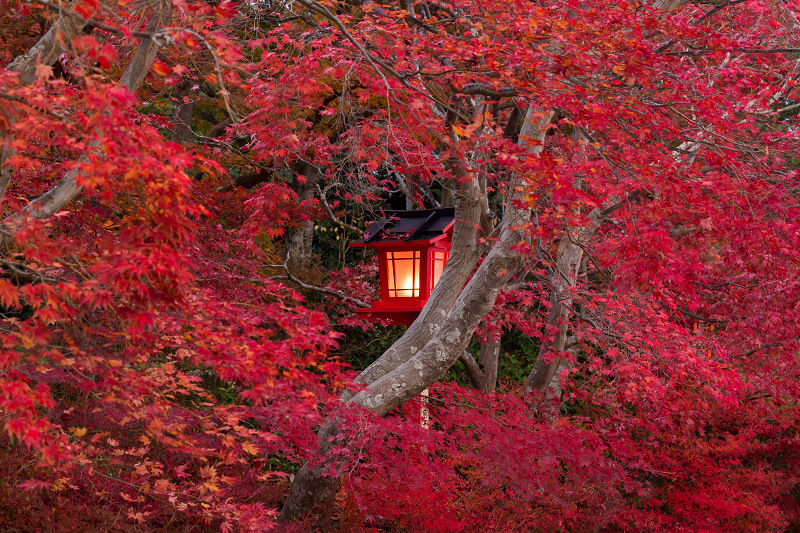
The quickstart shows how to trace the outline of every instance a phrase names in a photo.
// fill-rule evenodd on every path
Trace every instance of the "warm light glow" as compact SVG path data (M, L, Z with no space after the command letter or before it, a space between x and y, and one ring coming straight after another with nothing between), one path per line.
M445 251L435 251L432 255L432 272L430 290L432 291L434 287L439 280L442 274L444 267L449 255L449 253Z
M401 252L387 252L387 266L389 297L409 297L420 298L420 251L403 251Z

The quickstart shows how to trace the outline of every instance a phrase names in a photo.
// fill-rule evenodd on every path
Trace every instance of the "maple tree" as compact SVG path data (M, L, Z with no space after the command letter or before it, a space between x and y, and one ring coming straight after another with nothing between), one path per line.
M213 530L354 529L433 531L782 531L798 525L798 273L796 81L799 74L796 5L760 0L701 3L429 1L268 3L76 0L68 4L4 0L0 5L5 70L0 73L0 184L2 207L0 409L3 423L0 507L8 524L38 522L45 529ZM456 220L449 263L420 317L360 372L349 370L345 334L386 335L352 313L376 296L374 263L354 255L315 270L315 226L337 229L324 254L357 236L370 209L386 206L392 194L409 207L456 206ZM504 338L514 331L536 347L520 381L498 380ZM473 388L443 379L458 360ZM422 404L432 415L428 428L419 424Z

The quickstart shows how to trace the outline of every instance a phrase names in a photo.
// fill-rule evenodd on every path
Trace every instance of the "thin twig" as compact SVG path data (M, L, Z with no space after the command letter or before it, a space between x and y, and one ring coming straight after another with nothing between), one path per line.
M234 112L229 93L223 79L220 59L216 51L206 38L192 29L179 27L167 27L154 32L130 31L124 31L117 27L108 25L95 21L91 21L92 26L103 31L123 36L129 35L138 38L152 40L158 47L162 47L173 41L171 33L176 32L188 33L201 41L211 54L214 61L217 78L228 114L232 122L238 122L238 115ZM80 14L45 0L28 0L60 14L84 21L87 20Z
M339 219L333 212L327 200L326 194L331 185L327 186L323 191L317 183L315 185L319 194L321 203L326 210L329 216L333 222L342 227L361 234L363 231L355 226Z
M277 280L287 280L295 283L304 289L309 290L336 297L352 303L360 307L367 308L371 307L370 304L364 302L356 298L348 296L341 292L313 285L308 284L298 279L291 274L285 264L281 265L268 265L271 267L283 269L286 275L281 275L271 276L270 279Z

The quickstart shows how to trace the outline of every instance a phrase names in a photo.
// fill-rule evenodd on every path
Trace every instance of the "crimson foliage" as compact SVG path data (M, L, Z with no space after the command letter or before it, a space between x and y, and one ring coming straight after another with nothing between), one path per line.
M439 531L780 531L800 526L797 498L800 296L796 109L797 6L766 0L703 5L629 2L515 2L488 0L342 4L301 0L294 4L173 1L171 25L156 31L146 25L152 4L79 0L64 8L38 1L0 3L5 63L30 46L57 17L93 22L53 65L38 64L33 84L10 69L0 71L4 174L0 349L0 525L44 530L271 530L293 472L306 460L343 479L329 527L344 530ZM571 351L540 355L567 361L556 393L527 393L510 381L489 395L445 381L383 418L339 399L354 377L336 353L344 331L355 326L383 335L357 319L351 307L375 295L375 263L351 264L328 274L326 299L309 301L269 265L281 259L280 239L316 218L354 221L402 181L413 201L428 207L460 183L479 184L491 215L500 217L514 207L534 213L515 248L521 273L484 320L477 336L489 341L514 328L545 346L561 324L547 320L560 245L579 241L587 261L569 284ZM113 80L148 38L162 45L142 88L135 95ZM177 123L162 114L191 102L196 108L191 143L167 140ZM530 119L546 122L547 133L537 156L516 137L526 109ZM37 212L65 180L73 180L83 192L49 217ZM318 457L315 432L328 419L339 427L327 457ZM244 191L234 183L255 167L270 183ZM198 134L226 115L231 124L220 138ZM487 230L472 246L492 247L497 237ZM588 216L600 208L610 212L598 228ZM311 181L325 198L300 197ZM429 428L420 424L420 408L431 411Z

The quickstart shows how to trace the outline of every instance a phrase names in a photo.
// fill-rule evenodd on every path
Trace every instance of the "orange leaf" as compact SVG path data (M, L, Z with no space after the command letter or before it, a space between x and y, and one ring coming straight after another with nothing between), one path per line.
M160 61L153 61L153 71L157 74L161 76L165 76L169 75L171 71L168 65Z

